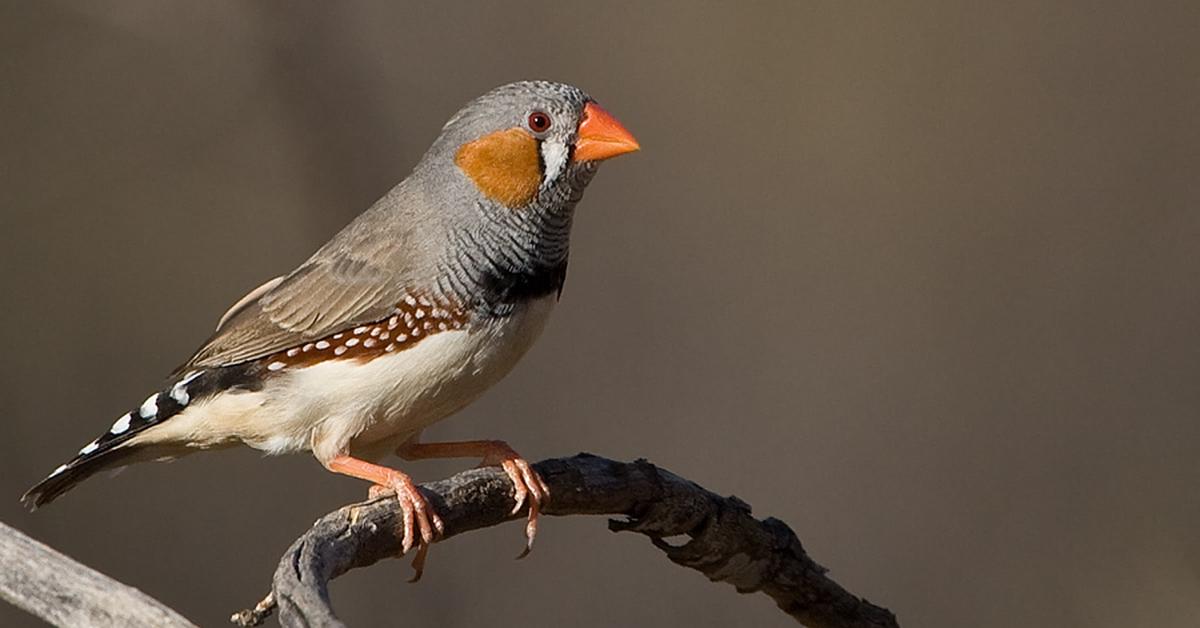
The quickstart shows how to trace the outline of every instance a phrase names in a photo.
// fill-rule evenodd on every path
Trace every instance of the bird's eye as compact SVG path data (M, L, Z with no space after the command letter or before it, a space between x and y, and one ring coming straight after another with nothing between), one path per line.
M528 116L528 127L535 132L540 133L547 131L551 125L551 120L548 114L539 111L535 111Z

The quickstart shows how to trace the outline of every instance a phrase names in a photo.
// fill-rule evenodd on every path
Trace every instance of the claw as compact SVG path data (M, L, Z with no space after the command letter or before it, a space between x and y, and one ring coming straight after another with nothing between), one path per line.
M395 494L402 514L404 529L402 540L402 553L407 554L417 543L418 533L422 545L429 546L444 530L444 525L440 517L435 513L425 497L411 480L403 474L397 474L391 478L391 486L384 490Z
M398 482L395 488L372 487L372 493L377 488L386 493L396 495L402 514L404 529L402 540L401 556L405 555L416 546L417 552L412 563L414 574L409 583L415 583L421 579L430 545L444 534L444 523L430 505L427 500L409 480L408 482ZM418 530L420 535L420 541L416 542Z
M520 512L528 495L528 491L518 468L514 460L506 460L501 463L502 468L509 477L514 487L514 498L515 504L510 513L514 515Z
M549 490L545 483L527 461L521 458L512 458L502 461L501 466L514 485L514 497L515 505L511 514L516 514L522 509L527 499L529 511L525 532L527 541L524 549L516 559L521 559L529 555L536 537L538 520L543 503L549 499Z
M428 544L422 544L419 548L417 553L411 565L414 571L414 576L407 582L412 583L417 583L422 577L429 546Z
M397 474L390 479L390 486L374 485L369 489L368 498L374 499L387 495L395 495L401 512L403 525L402 546L401 555L406 554L418 545L417 537L419 533L422 552L427 551L427 546L444 534L444 523L411 479L402 474Z
M524 549L518 558L523 558L529 554L537 533L538 519L544 504L549 500L550 491L548 486L528 462L524 459L505 442L496 440L465 441L450 443L421 443L411 440L396 451L407 460L438 458L479 456L481 460L479 466L500 466L512 483L514 504L510 514L517 515L528 503L528 518L525 530L527 541ZM433 525L442 533L442 524L434 512Z

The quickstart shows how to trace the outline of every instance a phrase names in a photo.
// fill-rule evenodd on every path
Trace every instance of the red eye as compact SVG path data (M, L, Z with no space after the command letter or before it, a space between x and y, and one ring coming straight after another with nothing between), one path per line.
M547 131L551 125L551 119L545 112L535 111L528 116L528 127L535 132L540 133Z

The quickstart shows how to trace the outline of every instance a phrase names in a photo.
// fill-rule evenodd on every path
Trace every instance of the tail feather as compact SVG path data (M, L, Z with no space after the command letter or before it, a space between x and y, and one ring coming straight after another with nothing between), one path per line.
M99 471L125 465L130 455L135 453L135 449L128 447L122 448L111 448L104 452L88 456L81 456L57 468L47 477L28 490L21 498L21 503L33 511L50 502L71 489L76 485Z
M50 475L27 491L21 499L22 503L33 509L52 501L98 471L121 466L134 462L130 457L141 449L129 442L138 434L180 413L201 394L209 394L223 383L217 377L207 377L213 371L193 371L173 381L169 387L148 397L141 406L117 419L108 431L84 447L71 460L55 469Z

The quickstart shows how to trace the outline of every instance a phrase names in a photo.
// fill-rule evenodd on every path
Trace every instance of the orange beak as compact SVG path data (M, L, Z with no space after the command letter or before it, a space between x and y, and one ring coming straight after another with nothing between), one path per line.
M632 134L607 112L594 102L588 102L583 110L583 120L579 126L577 139L575 144L574 159L578 161L598 161L608 159L623 154L639 150L640 146Z

